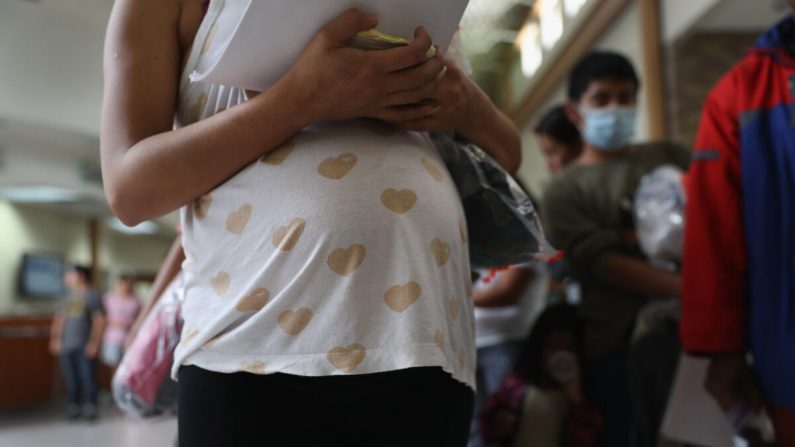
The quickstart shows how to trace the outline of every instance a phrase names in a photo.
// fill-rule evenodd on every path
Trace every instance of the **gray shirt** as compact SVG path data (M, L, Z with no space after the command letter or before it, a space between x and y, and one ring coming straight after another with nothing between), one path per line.
M83 349L89 341L92 323L92 315L97 312L104 313L100 294L93 290L88 290L83 293L72 293L64 302L61 312L64 319L61 337L62 348L63 352Z

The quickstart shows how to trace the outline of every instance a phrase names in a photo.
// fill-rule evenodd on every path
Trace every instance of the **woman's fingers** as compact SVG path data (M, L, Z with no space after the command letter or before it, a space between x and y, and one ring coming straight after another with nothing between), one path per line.
M390 73L406 69L420 64L427 59L427 54L432 45L431 37L423 27L419 27L415 33L415 38L408 45L391 49L371 52L372 57L376 60L378 65L386 73Z

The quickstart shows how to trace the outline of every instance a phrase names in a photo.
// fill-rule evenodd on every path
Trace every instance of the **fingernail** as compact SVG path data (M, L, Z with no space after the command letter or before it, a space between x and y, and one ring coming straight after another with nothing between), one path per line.
M365 14L369 21L378 21L378 15L373 13L369 13Z

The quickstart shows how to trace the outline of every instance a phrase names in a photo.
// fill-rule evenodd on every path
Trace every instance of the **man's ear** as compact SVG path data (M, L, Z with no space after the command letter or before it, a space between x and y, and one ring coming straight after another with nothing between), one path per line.
M575 102L571 100L566 101L564 109L566 116L578 129L582 129L584 125L584 119L581 117Z

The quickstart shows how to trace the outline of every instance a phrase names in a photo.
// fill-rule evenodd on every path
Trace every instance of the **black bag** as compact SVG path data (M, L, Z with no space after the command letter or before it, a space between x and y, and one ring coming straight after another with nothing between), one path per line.
M525 263L534 260L552 260L560 255L545 238L539 217L531 200L514 179L487 154L473 143L457 140L449 133L433 133L432 138L455 183L463 204L468 228L471 263L474 268L488 268Z

